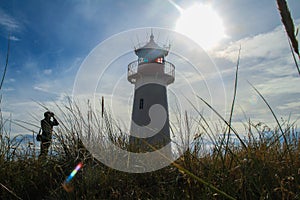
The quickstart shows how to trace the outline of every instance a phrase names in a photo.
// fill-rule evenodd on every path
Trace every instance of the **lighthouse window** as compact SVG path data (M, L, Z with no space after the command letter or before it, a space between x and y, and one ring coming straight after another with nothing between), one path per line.
M144 99L140 99L139 105L139 109L143 109L144 105Z
M146 58L139 58L139 63L149 62L148 61L148 59Z
M158 58L154 61L158 63L163 63L163 58Z

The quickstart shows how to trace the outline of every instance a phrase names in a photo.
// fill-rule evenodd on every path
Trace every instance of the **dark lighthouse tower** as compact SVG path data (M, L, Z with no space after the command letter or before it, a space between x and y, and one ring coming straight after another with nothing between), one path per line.
M171 142L170 136L168 106L166 85L173 83L175 78L175 66L171 63L166 61L165 58L168 55L169 49L161 47L156 43L155 43L153 34L151 32L150 40L146 45L135 50L135 54L138 56L138 60L133 62L128 65L128 81L135 85L134 99L132 113L132 119L130 133L130 144L132 148L132 151L136 152L153 151L167 145Z

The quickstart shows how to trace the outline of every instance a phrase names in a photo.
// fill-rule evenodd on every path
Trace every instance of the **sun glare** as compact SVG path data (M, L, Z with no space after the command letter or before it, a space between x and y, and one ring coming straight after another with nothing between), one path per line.
M208 50L212 48L217 45L220 40L225 37L223 22L216 12L213 10L211 6L202 4L194 4L194 5L184 10L180 9L181 15L177 21L175 30L178 32L183 34L189 37L200 45L204 49Z

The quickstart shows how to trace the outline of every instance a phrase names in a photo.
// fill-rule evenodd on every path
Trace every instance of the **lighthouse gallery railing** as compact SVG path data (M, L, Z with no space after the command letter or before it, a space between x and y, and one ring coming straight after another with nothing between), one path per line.
M128 66L128 76L127 76L129 81L132 82L131 80L133 76L134 75L138 73L138 70L139 64L138 60L131 62ZM170 76L174 78L175 78L175 66L171 63L167 61L164 61L164 72L165 74Z

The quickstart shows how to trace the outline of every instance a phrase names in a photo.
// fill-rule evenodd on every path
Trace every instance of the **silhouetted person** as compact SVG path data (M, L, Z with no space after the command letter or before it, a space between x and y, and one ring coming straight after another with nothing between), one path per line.
M38 157L46 156L48 153L49 148L51 144L53 128L53 126L55 126L60 125L54 116L54 113L48 111L44 113L44 118L45 119L41 120L42 138L41 143L40 156ZM51 119L52 117L52 121Z

